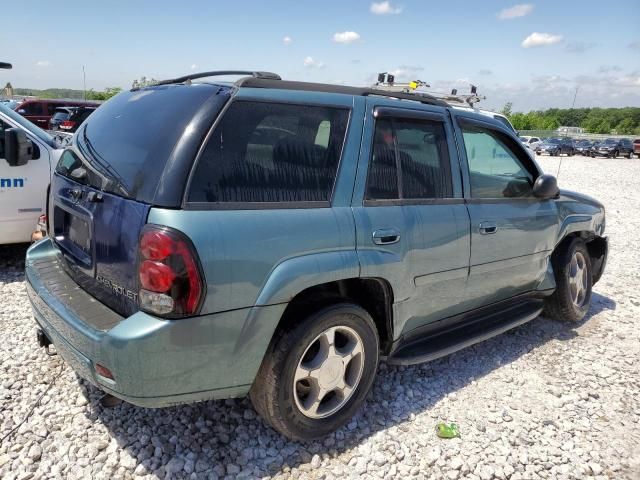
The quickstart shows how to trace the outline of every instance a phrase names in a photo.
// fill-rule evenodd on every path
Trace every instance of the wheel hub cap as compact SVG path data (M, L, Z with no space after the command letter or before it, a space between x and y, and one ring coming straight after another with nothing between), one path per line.
M316 337L309 345L299 361L294 378L293 392L296 405L305 416L315 419L327 417L341 409L349 400L359 383L364 365L364 352L363 343L359 335L352 328L341 326L329 328Z
M582 253L578 252L575 252L571 260L569 268L569 288L572 300L575 306L580 307L584 306L587 297L588 289L588 271L585 259Z

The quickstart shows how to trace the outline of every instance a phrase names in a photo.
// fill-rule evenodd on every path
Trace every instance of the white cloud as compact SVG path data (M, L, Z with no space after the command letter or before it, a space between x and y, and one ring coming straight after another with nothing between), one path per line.
M42 67L44 68L52 66L52 62L48 60L41 60L36 63L37 68L38 67Z
M523 17L529 14L533 11L534 5L532 4L517 4L512 7L504 9L497 15L500 20L514 19L513 18Z
M312 56L308 56L304 59L303 64L304 66L310 68L322 68L324 67L324 63L320 61L315 60Z
M351 31L345 31L343 32L338 32L333 35L333 41L337 43L349 44L357 41L361 38L359 34L355 32Z
M521 44L523 48L527 48L550 45L558 43L563 40L563 36L554 34L534 32L523 40L522 44Z
M292 38L288 36L285 36L282 40L284 45L290 45L292 42Z
M197 64L192 64L190 67L190 68L193 72L197 67Z
M402 8L393 6L389 1L383 1L381 2L376 2L372 3L370 7L370 11L374 14L380 15L395 14L399 14L402 12Z

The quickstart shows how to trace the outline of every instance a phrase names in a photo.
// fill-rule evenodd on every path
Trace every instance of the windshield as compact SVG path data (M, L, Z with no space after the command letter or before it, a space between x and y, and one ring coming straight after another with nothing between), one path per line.
M545 140L547 144L548 143L553 144L557 144L561 143L561 140L557 138L549 138Z
M507 118L503 117L499 115L494 115L494 118L499 121L507 127L510 131L515 132L515 130Z
M608 144L613 144L617 143L617 140L612 138L610 138L606 139L603 143Z
M47 133L14 111L1 104L0 105L0 112L11 120L42 141L55 148L55 142L52 136Z

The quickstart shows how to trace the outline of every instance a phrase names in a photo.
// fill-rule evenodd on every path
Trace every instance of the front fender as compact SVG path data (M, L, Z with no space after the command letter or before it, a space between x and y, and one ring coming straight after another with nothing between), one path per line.
M556 203L558 211L560 223L556 245L569 235L578 232L593 235L602 236L604 232L605 223L605 215L604 206L596 200L588 196L568 191L562 191L560 196Z
M284 261L276 266L271 272L256 301L256 306L270 305L289 302L299 293L308 288L317 285L334 281L360 277L360 267L357 254L355 250L336 251L317 253L291 258Z

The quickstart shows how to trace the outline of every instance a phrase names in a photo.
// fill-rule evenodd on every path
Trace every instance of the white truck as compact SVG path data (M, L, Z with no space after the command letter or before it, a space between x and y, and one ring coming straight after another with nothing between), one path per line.
M52 173L62 152L63 143L10 109L0 103L0 245L4 244L29 242L34 231L37 227L41 215L46 214L46 199Z

